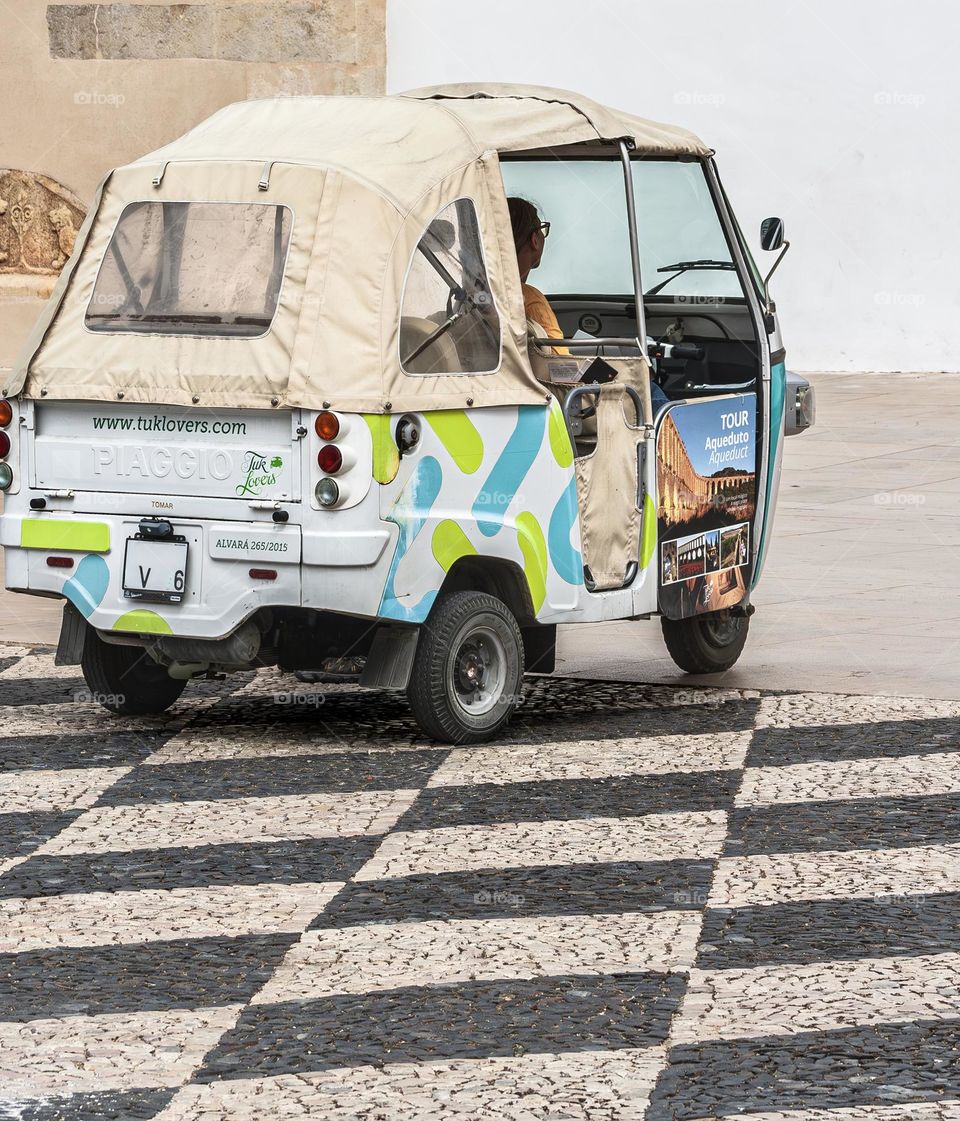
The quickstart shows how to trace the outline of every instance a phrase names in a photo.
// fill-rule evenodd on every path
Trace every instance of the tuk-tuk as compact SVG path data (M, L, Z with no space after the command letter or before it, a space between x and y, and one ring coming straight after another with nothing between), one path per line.
M175 702L191 678L267 665L317 680L405 691L421 729L440 741L483 742L502 730L521 698L523 673L553 671L557 625L660 616L668 651L685 672L724 672L741 654L772 527L784 433L813 423L813 390L788 383L776 312L727 201L709 147L690 132L625 115L561 90L490 85L441 87L390 97L279 97L232 104L166 147L112 172L101 184L55 291L3 391L0 476L7 588L65 600L58 663L80 665L93 696L115 714L158 713ZM550 303L562 337L527 319L508 197L532 201L549 237L533 280ZM763 247L785 252L782 222L766 220Z

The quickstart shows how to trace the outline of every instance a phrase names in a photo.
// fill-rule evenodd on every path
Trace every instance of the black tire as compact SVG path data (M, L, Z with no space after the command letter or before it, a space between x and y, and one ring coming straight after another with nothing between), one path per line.
M164 667L155 662L145 650L137 647L105 643L88 624L81 661L81 668L88 688L96 701L115 714L132 716L162 713L175 703L185 689L186 681L171 678Z
M664 641L672 658L679 668L690 674L710 674L723 672L731 668L740 657L748 636L749 618L746 614L736 616L727 610L680 620L661 619Z
M514 616L502 601L485 593L463 591L440 596L419 633L416 655L407 694L414 716L424 733L437 741L461 744L486 742L495 737L509 721L519 701L524 669L522 634Z

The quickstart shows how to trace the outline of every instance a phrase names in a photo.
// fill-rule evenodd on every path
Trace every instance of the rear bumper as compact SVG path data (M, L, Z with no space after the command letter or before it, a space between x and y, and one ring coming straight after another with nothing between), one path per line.
M204 522L197 520L177 520L175 528L188 542L186 578L182 603L150 602L124 595L123 567L127 539L138 532L140 518L121 516L105 517L46 513L36 516L5 513L0 521L0 544L4 545L7 588L23 592L60 595L70 600L89 623L99 630L140 635L170 635L201 638L220 638L229 634L260 608L301 605L301 531L298 525L257 522ZM59 558L70 567L52 567L49 560Z

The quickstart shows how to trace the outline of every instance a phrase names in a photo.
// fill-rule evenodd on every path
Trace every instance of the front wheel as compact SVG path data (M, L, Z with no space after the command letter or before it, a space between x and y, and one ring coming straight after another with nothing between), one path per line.
M101 639L94 628L88 625L81 660L82 672L93 699L115 714L131 716L163 713L180 697L186 685L185 681L171 678L164 667L158 665L143 648L107 643Z
M728 610L679 620L661 619L664 641L672 658L679 668L690 674L711 674L726 671L736 663L742 652L748 635L749 617L745 614L733 614Z
M461 744L485 742L493 738L508 722L518 703L524 669L522 637L515 617L501 600L480 592L455 592L438 598L426 623L421 628L407 696L414 715L422 730L433 739Z

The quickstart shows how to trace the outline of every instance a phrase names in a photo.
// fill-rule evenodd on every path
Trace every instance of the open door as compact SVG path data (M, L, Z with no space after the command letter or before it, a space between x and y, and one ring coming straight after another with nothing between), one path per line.
M751 584L754 522L757 492L756 394L750 393L676 403L671 407L658 426L657 451L659 598L661 612L672 620L731 608L745 599Z

